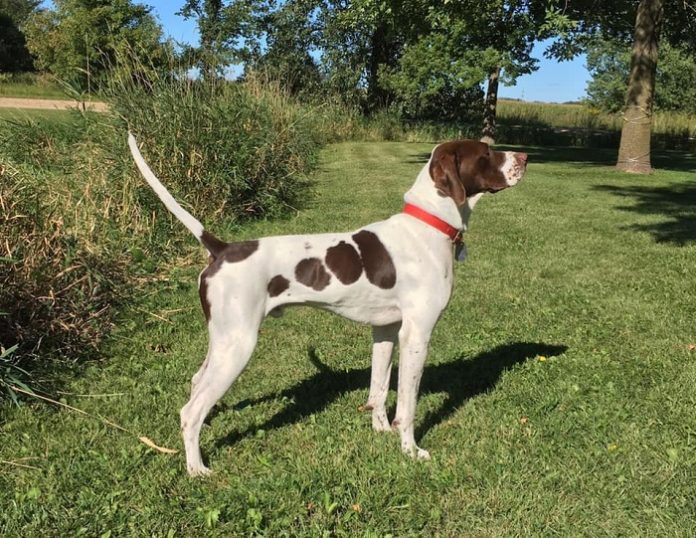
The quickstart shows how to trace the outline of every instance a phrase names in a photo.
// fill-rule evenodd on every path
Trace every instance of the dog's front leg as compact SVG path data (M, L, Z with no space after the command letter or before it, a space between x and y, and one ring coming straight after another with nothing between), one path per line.
M391 431L386 409L386 403L389 387L391 372L393 349L397 339L400 323L383 326L373 326L372 330L373 336L373 342L371 368L371 379L368 400L363 409L372 411L372 426L375 431Z
M400 347L398 381L397 406L396 417L391 425L400 432L402 452L419 459L430 459L429 453L416 445L414 435L414 425L416 406L420 382L427 354L430 335L435 322L429 323L417 322L404 318L399 335L399 343Z

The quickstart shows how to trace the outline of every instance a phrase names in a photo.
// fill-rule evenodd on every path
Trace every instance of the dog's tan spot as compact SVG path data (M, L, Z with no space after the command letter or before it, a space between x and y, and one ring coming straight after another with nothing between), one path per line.
M330 274L326 271L322 262L319 258L305 258L298 263L295 269L295 277L298 282L317 291L320 291L329 285L331 278Z
M338 245L328 248L325 260L327 266L340 282L346 285L356 282L359 278L363 270L360 256L354 247L344 241L340 241Z
M289 280L281 275L275 275L269 282L267 289L270 297L275 297L279 295L283 292L288 289L289 285Z
M395 286L396 280L396 272L394 264L390 255L376 234L366 230L362 230L351 236L358 246L367 279L373 284L383 289L389 289Z

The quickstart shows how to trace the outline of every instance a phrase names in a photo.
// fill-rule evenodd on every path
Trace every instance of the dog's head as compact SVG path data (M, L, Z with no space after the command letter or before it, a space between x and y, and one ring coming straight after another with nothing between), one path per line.
M443 143L435 148L431 156L429 173L440 195L451 197L458 206L464 205L467 196L472 196L479 193L488 192L494 193L517 184L525 173L527 161L527 153L493 150L485 143L472 140L463 140Z

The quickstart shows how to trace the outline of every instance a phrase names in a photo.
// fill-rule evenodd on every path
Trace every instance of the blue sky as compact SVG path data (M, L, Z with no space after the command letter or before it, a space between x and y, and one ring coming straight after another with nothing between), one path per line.
M540 60L540 68L533 74L519 77L514 87L501 86L499 90L499 96L507 98L517 98L529 101L563 102L577 100L584 97L589 76L585 66L585 56L578 57L572 61L562 62L547 59L542 56L546 45L540 43L534 49L533 56ZM183 4L183 0L143 0L143 3L153 6L153 13L161 23L166 34L177 41L188 43L194 43L198 41L198 34L194 20L186 20L175 14ZM50 6L51 2L47 0L44 5Z

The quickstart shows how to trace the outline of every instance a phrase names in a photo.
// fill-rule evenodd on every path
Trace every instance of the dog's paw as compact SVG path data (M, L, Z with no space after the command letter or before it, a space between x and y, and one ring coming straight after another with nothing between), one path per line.
M189 476L193 478L196 477L203 477L210 476L212 473L211 469L203 465L198 466L188 466L187 469Z
M422 461L427 461L431 459L430 453L426 450L422 449L413 443L409 445L402 445L402 449L403 453L414 459Z
M373 414L372 419L372 426L374 431L381 432L391 432L392 428L387 418L386 414L382 415L377 415Z
M426 450L416 447L416 453L415 455L416 459L420 460L427 461L431 459L430 453Z

